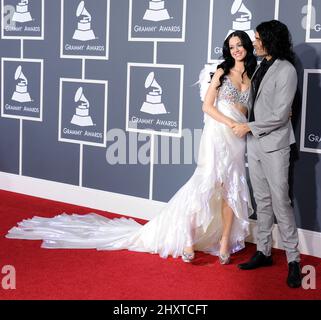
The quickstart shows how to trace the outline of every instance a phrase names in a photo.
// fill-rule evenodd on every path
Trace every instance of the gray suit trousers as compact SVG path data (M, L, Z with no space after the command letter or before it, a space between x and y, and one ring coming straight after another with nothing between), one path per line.
M271 152L264 152L258 139L252 135L248 135L247 148L248 159L250 179L252 186L257 207L257 250L261 251L267 256L271 255L272 241L272 230L274 223L274 214L276 216L280 234L287 257L287 262L296 261L300 262L300 254L298 250L298 235L293 210L289 196L289 186L288 182L289 166L290 147L286 147L282 149Z

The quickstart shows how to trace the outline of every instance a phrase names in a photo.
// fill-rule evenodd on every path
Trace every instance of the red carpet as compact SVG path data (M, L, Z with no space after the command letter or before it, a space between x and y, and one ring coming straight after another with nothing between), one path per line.
M251 271L241 271L235 265L249 258L255 250L254 244L248 244L245 250L233 256L232 265L221 266L216 257L199 253L194 264L185 264L179 259L163 259L156 255L123 251L69 250L50 250L40 248L41 241L16 240L4 238L7 231L19 221L36 215L50 217L64 212L71 213L83 213L94 212L111 217L116 215L100 211L8 192L0 190L0 215L1 219L0 234L0 270L6 265L13 265L16 270L16 290L4 290L0 284L0 300L19 299L102 299L124 300L133 299L186 300L239 299L244 300L281 299L321 299L321 259L302 255L302 265L313 265L316 270L317 282L315 290L293 289L288 288L285 282L287 274L287 266L284 252L280 250L273 250L274 266ZM0 274L0 281L5 275Z

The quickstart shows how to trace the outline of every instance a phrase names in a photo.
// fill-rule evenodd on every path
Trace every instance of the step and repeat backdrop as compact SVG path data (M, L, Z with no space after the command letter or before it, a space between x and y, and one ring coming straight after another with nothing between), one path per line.
M199 73L205 64L217 64L221 58L223 41L230 32L237 29L244 30L253 38L256 25L265 20L278 19L287 24L293 36L294 49L298 57L299 86L293 109L293 121L298 145L293 151L291 171L291 190L298 227L314 231L321 232L321 106L321 0L315 0L48 0L1 0L1 38L0 42L1 70L0 165L0 172L63 183L79 188L84 187L139 198L166 202L190 177L195 167L203 120L198 84Z

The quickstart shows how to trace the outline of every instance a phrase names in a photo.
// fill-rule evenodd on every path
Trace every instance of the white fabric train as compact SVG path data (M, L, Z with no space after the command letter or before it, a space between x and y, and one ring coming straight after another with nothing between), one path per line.
M222 232L221 205L223 198L227 200L235 215L230 242L230 252L233 253L244 248L244 241L249 233L249 226L248 217L252 210L246 177L244 156L245 148L245 140L235 136L230 128L205 114L204 121L204 127L199 148L198 164L193 175L177 192L170 200L156 217L144 225L140 224L132 219L122 218L109 219L93 213L84 215L71 214L73 215L62 214L52 218L35 217L23 221L9 231L6 237L20 239L43 239L42 248L95 248L99 250L115 250L124 249L142 252L156 253L165 258L170 255L174 257L181 256L185 246L193 244L196 250L202 251L215 255L219 254L219 240ZM242 122L246 121L245 116L233 106L233 99L237 101L242 93L237 91L227 77L220 90L216 104L219 110L237 121ZM208 65L200 72L200 91L202 101L208 86L209 72L214 70L213 66Z

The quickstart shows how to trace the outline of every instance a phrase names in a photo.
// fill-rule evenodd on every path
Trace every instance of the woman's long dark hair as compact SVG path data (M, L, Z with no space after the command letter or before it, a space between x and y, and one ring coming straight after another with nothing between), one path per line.
M225 76L230 73L230 69L234 67L235 61L230 52L229 40L233 37L237 37L240 39L243 46L247 52L244 62L245 69L242 75L242 78L245 72L250 79L254 72L257 65L257 60L253 53L254 49L252 42L250 38L246 32L237 30L230 34L225 40L223 44L223 57L224 61L219 65L218 65L217 69L221 68L224 72L219 79L220 83L217 88L221 87Z
M256 27L256 30L258 33L262 42L263 47L264 47L269 55L274 59L288 60L290 63L294 64L295 60L295 55L293 51L293 47L292 42L291 35L286 25L281 22L277 20L273 20L269 21L263 22Z

